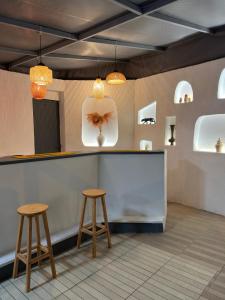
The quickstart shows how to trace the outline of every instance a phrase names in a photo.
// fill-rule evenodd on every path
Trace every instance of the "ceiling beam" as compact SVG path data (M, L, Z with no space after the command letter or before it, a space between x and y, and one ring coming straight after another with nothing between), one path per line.
M56 37L68 39L74 41L78 40L77 39L76 35L73 33L66 32L64 31L49 27L32 23L25 21L15 19L7 17L1 16L0 17L0 23L5 24L25 29L27 29L35 31L40 31L42 32Z
M200 32L209 34L213 33L210 29L210 28L205 27L188 21L175 17L159 13L160 12L154 12L147 16L151 17L170 23L184 27L190 29Z
M27 55L31 56L36 57L38 53L35 51L21 49L8 47L0 46L0 52L7 52L16 54Z
M177 0L151 0L153 1L144 2L144 4L140 5L142 12L143 15L149 14L154 12L160 9L165 6L174 2L179 1Z
M103 31L114 28L115 27L123 24L137 18L141 17L142 15L140 16L131 12L127 12L125 13L124 13L108 19L93 26L84 31L77 35L75 36L79 39L75 41L73 40L61 41L43 49L42 52L43 56L48 54L56 51L67 46L82 40L85 40ZM142 14L148 14L157 10L170 3L177 1L177 0L150 0L142 6L142 10L144 13ZM29 61L35 59L30 57L25 57L23 58L15 61L9 64L9 68L13 68L14 67L25 63Z
M105 38L97 37L92 37L85 40L88 42L98 43L103 44L113 45L132 48L139 49L147 50L152 51L163 51L166 49L163 47L153 46L151 45L139 43L133 42L124 41L120 40L114 40Z
M165 0L160 0L154 1L140 5L133 4L130 0L108 0L123 7L132 12L137 14L138 15L143 14L147 17L153 17L160 20L190 29L200 32L204 33L211 34L214 32L208 28L188 21L175 17L163 14L159 12L156 11L159 10L159 5L166 5L171 3L175 1ZM152 13L147 13L150 9Z
M52 53L45 56L46 57L62 59L67 59L80 60L84 60L100 62L115 62L115 58L114 57L112 58L102 57L88 56L76 55L70 54L56 53ZM130 61L126 59L125 59L118 59L117 62L122 63L126 63Z
M114 62L115 60L115 58L104 57L86 56L69 54L57 53L50 53L52 54L47 54L46 57L55 58L66 59L83 60L109 62ZM0 46L0 52L8 52L16 54L28 55L34 57L38 57L38 51L33 51L15 48L7 47ZM126 63L130 60L124 59L118 59L117 61L120 63Z
M110 1L115 4L116 4L121 7L125 9L138 15L141 15L142 14L142 10L140 6L134 3L129 0L108 0Z
M81 40L85 40L97 34L107 30L112 29L116 27L126 23L138 17L140 17L131 12L126 12L106 20L95 25L85 30L79 34L78 35L78 39Z

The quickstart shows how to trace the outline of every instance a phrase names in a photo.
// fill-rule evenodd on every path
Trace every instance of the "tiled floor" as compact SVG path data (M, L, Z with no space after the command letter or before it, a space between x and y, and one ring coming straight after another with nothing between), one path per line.
M98 244L98 257L94 261L90 256L90 247L88 243L78 251L74 249L56 258L56 266L58 274L57 279L46 282L46 275L49 276L49 267L45 266L32 272L32 291L28 294L24 293L25 276L21 276L17 279L4 282L0 285L0 299L31 299L35 300L42 299L46 300L51 299L75 299L101 300L110 299L149 300L153 299L160 300L196 299L203 300L218 300L225 299L225 218L216 215L174 204L169 204L167 227L166 233L160 234L116 235L112 236L113 246L112 250L107 250L105 241L101 239Z

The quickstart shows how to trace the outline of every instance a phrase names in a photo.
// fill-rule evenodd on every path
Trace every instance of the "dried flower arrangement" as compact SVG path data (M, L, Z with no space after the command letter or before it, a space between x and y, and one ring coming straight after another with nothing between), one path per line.
M112 112L108 112L103 115L98 114L100 113L94 112L96 113L89 113L87 116L88 121L91 123L92 123L93 126L98 127L101 132L101 127L104 123L108 123L112 115Z

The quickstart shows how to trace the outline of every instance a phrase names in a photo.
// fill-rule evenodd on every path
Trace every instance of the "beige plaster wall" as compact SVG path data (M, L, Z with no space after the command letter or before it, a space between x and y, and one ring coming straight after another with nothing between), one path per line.
M195 122L199 116L204 115L220 113L225 113L225 100L217 100L217 87L220 74L225 65L225 59L218 60L157 75L135 81L135 133L134 138L135 144L135 148L139 148L139 143L140 139L148 139L153 141L153 149L166 148L168 151L168 200L177 202L225 215L225 186L224 182L225 174L225 154L193 152L193 139ZM137 116L138 110L153 100L157 100L157 121L156 125L150 126L137 125ZM181 80L186 80L190 82L192 86L194 94L194 102L186 104L174 104L174 94L177 83ZM164 146L165 140L165 120L166 116L176 116L176 147Z
M92 89L94 81L66 81L62 111L64 108L64 134L65 138L64 145L64 150L69 151L75 150L79 151L92 150L96 149L92 147L85 147L82 143L81 137L82 113L82 104L86 97L92 95ZM118 141L115 147L111 147L108 149L129 149L133 148L134 126L134 81L127 81L126 85L116 86L110 86L105 83L105 94L111 96L114 100L116 104L118 112L118 118L119 134Z
M30 81L28 75L0 70L0 141L0 156L5 156L17 154L34 154L34 139L33 116L32 97L30 91ZM52 100L59 101L60 107L60 125L62 150L68 151L95 150L94 148L88 148L83 146L81 139L81 114L82 104L86 97L92 94L93 81L72 81L54 80L52 84L48 87L48 92L46 98ZM106 84L105 89L106 94L112 97L117 105L119 124L119 138L117 144L113 149L129 149L133 147L134 125L134 81L128 81L126 85L113 87Z
M33 119L32 100L30 93L30 84L28 76L23 74L8 72L0 69L0 156L4 156L16 154L26 154L34 152Z

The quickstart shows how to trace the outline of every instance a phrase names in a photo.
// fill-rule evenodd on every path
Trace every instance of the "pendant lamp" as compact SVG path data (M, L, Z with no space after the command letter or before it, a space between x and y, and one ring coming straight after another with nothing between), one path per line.
M41 100L45 98L47 91L47 87L44 85L39 85L33 82L31 84L31 89L32 97L37 100Z
M40 62L39 64L35 66L30 68L30 78L31 82L32 82L39 85L45 85L45 86L51 83L52 83L53 77L52 70L50 69L41 62L41 51L42 47L41 46L41 31L40 34Z
M102 80L100 80L102 79L98 77L98 79L97 77L93 85L93 96L98 99L100 99L104 98L104 84Z
M117 63L117 58L116 54L117 46L115 46L115 71L108 74L106 78L106 82L109 84L115 85L124 84L126 82L126 78L124 74L120 72L119 73L116 69Z

